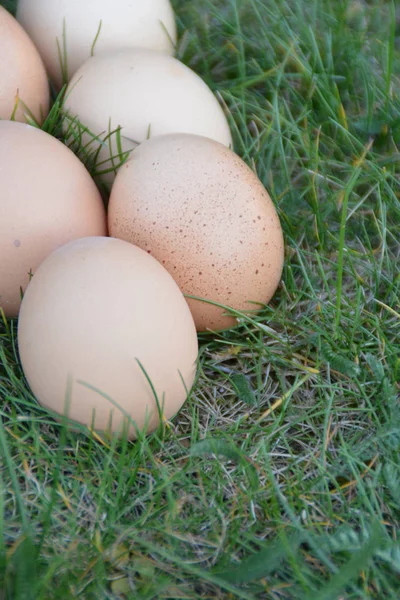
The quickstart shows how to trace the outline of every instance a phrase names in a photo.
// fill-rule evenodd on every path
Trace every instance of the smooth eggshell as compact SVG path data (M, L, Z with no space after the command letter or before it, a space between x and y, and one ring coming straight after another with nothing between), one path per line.
M0 305L8 317L15 317L19 311L21 291L26 288L31 275L43 260L56 248L73 239L106 234L106 216L101 197L93 181L83 165L67 147L55 138L40 130L25 124L0 120Z
M75 117L94 134L106 140L98 158L99 170L109 169L113 166L109 156L115 157L114 163L117 167L121 161L116 135L110 133L121 127L121 148L123 152L131 151L135 146L151 137L169 133L181 132L207 136L229 146L232 142L229 126L223 111L216 98L203 80L185 65L173 57L149 50L127 50L89 59L78 71L73 78L66 92L65 110L69 113L65 128ZM82 144L92 143L90 147L93 151L99 147L98 141L83 133ZM105 179L111 183L113 175Z
M49 104L49 86L46 71L38 52L33 43L16 19L0 5L0 119L9 119L13 116L16 121L25 121L27 116L33 116L40 124L48 114ZM18 106L15 112L16 102Z
M122 166L112 189L108 218L110 235L133 243L144 249L160 261L173 276L184 293L243 311L257 308L253 303L266 304L272 297L279 283L283 266L284 246L280 221L269 195L255 174L239 157L226 147L210 139L189 135L170 134L147 141L134 150L129 161ZM236 319L224 315L224 310L209 303L188 300L198 330L218 330L234 325Z
M32 391L43 405L61 415L67 413L70 419L97 429L119 432L123 429L125 415L129 415L139 429L153 430L160 422L156 399L149 382L154 386L160 408L168 420L181 408L194 381L198 348L195 326L185 299L173 279L157 261L140 249L123 241L103 237L84 239L72 242L52 253L37 271L28 287L21 306L18 330L19 351L24 372ZM133 425L130 430L130 437L137 437Z
M59 89L63 83L63 71L60 61L59 48L66 51L64 64L67 68L67 81L69 81L76 71L92 54L108 53L117 48L145 47L172 54L176 43L176 27L174 13L169 0L19 0L17 17L38 47L52 80Z

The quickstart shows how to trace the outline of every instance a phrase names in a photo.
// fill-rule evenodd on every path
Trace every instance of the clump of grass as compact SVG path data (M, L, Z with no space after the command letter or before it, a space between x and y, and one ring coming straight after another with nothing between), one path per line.
M278 206L287 245L284 278L274 301L253 319L243 318L240 328L215 335L202 335L198 384L175 423L138 443L100 439L87 431L73 432L53 421L28 391L16 357L16 323L4 321L0 329L0 446L2 475L0 493L0 596L7 599L98 598L129 598L354 599L397 599L400 580L400 458L400 307L399 94L398 7L392 2L352 0L339 2L270 0L176 2L181 36L177 55L204 77L224 103L232 125L237 152L255 169ZM44 128L62 137L57 107Z

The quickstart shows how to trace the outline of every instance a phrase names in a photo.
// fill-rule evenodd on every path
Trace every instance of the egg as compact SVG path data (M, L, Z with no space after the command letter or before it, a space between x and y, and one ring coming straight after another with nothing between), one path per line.
M137 245L159 260L174 278L184 293L201 299L188 299L198 331L225 329L236 324L235 316L215 304L241 311L255 310L270 301L281 279L284 253L283 235L278 215L269 195L253 171L231 150L214 140L189 134L170 134L148 140L134 150L129 161L123 165L115 180L110 197L108 220L110 235Z
M176 27L174 13L169 0L92 0L28 0L19 0L17 18L37 45L52 80L58 88L71 78L77 70L90 56L109 52L117 48L145 47L172 54L176 43Z
M0 303L7 317L17 317L22 292L29 282L31 275L40 264L53 250L71 240L83 237L105 235L107 230L104 205L96 186L83 165L64 144L41 130L25 124L7 121L0 121Z
M8 119L12 117L18 121L25 121L27 116L41 123L48 113L49 107L49 86L44 65L33 43L16 19L0 5L0 119Z
M159 426L161 414L167 421L180 410L194 381L198 348L195 326L185 299L173 279L157 261L144 251L126 242L104 237L96 237L73 241L52 253L38 269L28 287L21 306L18 329L19 352L24 373L32 391L41 404L60 415L67 414L70 419L98 430L120 433L130 424L129 437L135 438L139 430L149 432Z
M76 137L81 135L81 127L72 121L76 119L105 142L99 147L99 141L88 134L82 133L82 144L93 152L99 151L98 171L112 171L104 180L111 183L126 151L130 152L135 146L151 137L174 132L191 133L210 137L228 146L232 144L230 129L223 111L216 98L203 80L185 65L174 58L155 51L139 49L120 51L91 58L77 71L66 92L65 109L68 114L65 127L70 126Z

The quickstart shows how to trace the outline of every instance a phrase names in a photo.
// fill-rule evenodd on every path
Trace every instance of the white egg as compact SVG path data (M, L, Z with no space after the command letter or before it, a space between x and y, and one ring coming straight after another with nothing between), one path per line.
M169 0L74 0L19 0L17 17L38 48L50 76L56 86L60 88L65 81L69 81L79 67L93 54L97 55L117 48L132 47L142 47L154 49L173 54L176 41L176 27L174 14ZM60 52L64 60L60 62Z
M232 146L231 133L224 112L215 96L204 81L195 73L181 62L170 56L151 50L137 49L120 51L90 58L76 73L69 85L66 93L65 108L67 115L65 127L71 127L75 137L81 136L81 123L102 141L98 141L88 134L83 133L81 143L93 154L99 151L97 159L98 171L115 171L108 174L107 181L112 182L125 152L130 151L148 138L171 133L189 133L211 138L227 146Z

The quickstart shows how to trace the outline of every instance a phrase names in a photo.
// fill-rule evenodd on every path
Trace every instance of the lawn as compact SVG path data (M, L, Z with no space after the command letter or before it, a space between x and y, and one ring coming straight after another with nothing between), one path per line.
M237 153L259 173L279 212L287 246L282 284L270 305L257 318L243 318L237 330L200 337L199 380L178 419L139 443L104 440L87 432L74 433L54 421L30 394L18 364L15 321L0 323L0 600L139 599L397 600L400 596L400 152L400 5L380 0L174 0L180 31L179 57L205 79L228 109ZM56 118L51 131L60 132Z

